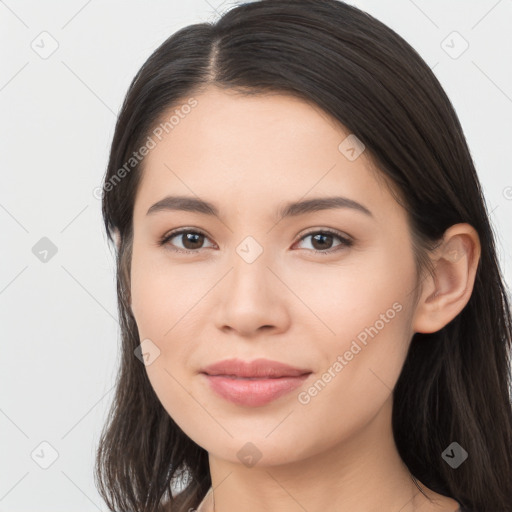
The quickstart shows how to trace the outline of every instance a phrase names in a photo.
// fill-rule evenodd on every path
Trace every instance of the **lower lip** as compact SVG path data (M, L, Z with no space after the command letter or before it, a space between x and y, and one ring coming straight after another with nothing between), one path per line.
M259 379L251 379L237 378L222 376L214 376L202 374L207 378L212 389L223 398L238 405L257 407L269 403L301 386L304 381L310 374L307 374L296 377L265 378Z

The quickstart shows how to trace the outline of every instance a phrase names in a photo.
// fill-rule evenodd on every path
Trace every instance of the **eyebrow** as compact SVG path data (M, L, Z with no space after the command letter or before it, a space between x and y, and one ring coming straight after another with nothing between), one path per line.
M349 208L360 212L370 217L373 217L371 211L361 204L349 198L338 196L328 197L315 198L288 203L279 209L277 216L278 221L288 217L293 217L313 212L331 209ZM186 211L219 217L219 210L214 204L198 198L186 196L167 196L154 204L149 208L146 215L150 215L162 211Z

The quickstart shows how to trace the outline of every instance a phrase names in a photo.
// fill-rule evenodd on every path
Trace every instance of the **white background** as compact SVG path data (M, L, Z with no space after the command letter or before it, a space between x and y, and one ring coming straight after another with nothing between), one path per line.
M232 3L212 0L119 1L75 0L65 2L0 0L0 146L1 150L0 227L0 317L2 336L0 367L0 511L83 511L106 510L94 486L92 471L96 445L110 400L117 361L118 332L113 255L106 242L98 201L91 192L102 183L116 117L129 83L144 61L170 34L187 25L216 19ZM512 0L385 0L350 1L382 21L413 45L438 77L459 115L482 183L495 229L501 263L507 283L512 283L512 188L511 157L512 109ZM443 49L443 41L455 30L470 44L467 50L455 60ZM45 30L58 42L58 49L45 60L30 47ZM31 250L42 237L50 238L58 252L44 264ZM44 440L58 452L58 459L44 470L30 457L35 448L41 462L52 455Z

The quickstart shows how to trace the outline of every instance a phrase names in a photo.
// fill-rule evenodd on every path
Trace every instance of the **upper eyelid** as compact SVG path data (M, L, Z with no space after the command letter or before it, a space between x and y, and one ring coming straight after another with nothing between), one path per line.
M212 237L209 234L202 230L197 228L190 228L184 227L186 228L179 228L170 231L162 236L160 240L170 239L183 234L188 233L192 233L202 235L212 241Z

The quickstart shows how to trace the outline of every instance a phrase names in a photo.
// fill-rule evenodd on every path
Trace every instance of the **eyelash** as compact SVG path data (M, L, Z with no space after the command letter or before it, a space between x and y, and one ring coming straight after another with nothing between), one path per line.
M329 235L333 235L341 241L341 244L335 247L325 251L322 251L314 249L312 251L317 254L323 254L328 255L339 251L341 247L351 247L354 243L352 239L348 238L335 230L327 229L323 229L321 230L311 231L305 234L298 240L299 242L310 236L318 234ZM186 228L180 228L164 235L159 241L157 245L162 246L168 244L171 239L179 235L187 233L190 234L195 234L204 236L208 238L206 234L197 230ZM171 250L178 253L187 254L196 254L202 249L194 250L178 249L171 246ZM310 251L310 249L305 249Z

